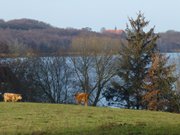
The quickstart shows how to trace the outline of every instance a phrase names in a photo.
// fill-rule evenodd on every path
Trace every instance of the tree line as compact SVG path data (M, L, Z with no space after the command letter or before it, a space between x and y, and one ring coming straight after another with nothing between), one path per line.
M116 40L120 40L119 36L115 35L110 35L98 33L99 32L94 32L89 28L76 29L72 28L64 28L66 29L54 27L48 24L34 20L26 19L16 19L18 20L13 20L5 22L4 20L0 20L0 56L3 57L7 57L28 56L50 56L59 54L64 55L69 55L78 53L73 51L72 47L73 48L74 48L72 43L77 39L80 38L86 38L90 37L91 39L95 38L100 38L105 39L103 38L111 39L112 41ZM113 43L111 47L113 48Z
M89 104L93 106L102 105L105 98L109 106L117 106L132 109L143 109L174 112L180 112L180 87L174 84L178 81L178 75L175 74L175 64L168 64L168 57L160 53L157 46L157 40L159 39L159 35L155 33L153 28L146 32L144 30L149 23L145 18L143 14L139 13L136 19L129 18L130 23L126 30L126 39L120 42L116 40L112 42L110 39L104 38L103 40L99 38L83 37L77 38L73 40L74 50L82 55L69 56L63 57L65 56L58 57L60 55L48 57L28 57L2 60L1 64L8 66L19 80L21 90L19 90L23 95L23 101L39 102L62 103L74 103L74 94L77 92L85 92L90 94L89 100ZM1 89L5 92L10 92L13 88L9 82L1 82ZM118 50L114 50L111 48L111 44L117 45ZM117 51L116 55L114 55L113 51ZM91 44L92 48L88 48Z
M125 40L126 34L121 35L109 33L99 32L95 32L90 29L92 28L73 29L75 28L57 28L43 22L27 19L16 19L18 20L13 20L5 22L4 20L0 20L0 57L7 57L28 56L32 55L41 56L50 56L59 54L64 55L75 55L78 53L73 51L74 45L74 40L81 39L79 38L84 38L88 39L89 37L94 40L98 38L102 40L106 39L115 42L121 42ZM160 37L157 42L157 46L161 52L179 52L180 45L179 42L180 33L172 30L164 33L159 33ZM115 50L119 50L116 45L112 44L111 48ZM105 48L101 42L102 46L97 46L102 49ZM88 48L93 48L90 44Z

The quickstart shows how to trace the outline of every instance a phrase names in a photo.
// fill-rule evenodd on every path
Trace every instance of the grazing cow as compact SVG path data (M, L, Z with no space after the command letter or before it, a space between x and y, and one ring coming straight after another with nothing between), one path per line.
M75 94L75 98L77 103L79 104L83 103L86 107L88 104L88 100L89 94L85 93L79 93L79 92Z
M21 94L8 93L4 93L3 97L4 95L4 102L17 102L17 101L22 99L22 98Z

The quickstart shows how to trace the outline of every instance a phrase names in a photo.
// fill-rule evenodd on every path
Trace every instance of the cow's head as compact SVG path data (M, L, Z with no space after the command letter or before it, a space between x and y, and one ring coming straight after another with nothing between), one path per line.
M18 100L22 100L22 98L21 94L17 94L16 98L17 102Z

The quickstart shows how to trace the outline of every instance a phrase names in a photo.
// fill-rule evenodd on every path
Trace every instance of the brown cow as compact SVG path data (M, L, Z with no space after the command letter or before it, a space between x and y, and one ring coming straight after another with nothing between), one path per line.
M75 98L77 103L79 104L83 103L86 107L88 104L88 100L89 94L85 93L79 93L79 92L75 94Z
M4 93L3 97L4 95L4 102L17 102L17 101L22 99L22 98L21 94L9 93Z

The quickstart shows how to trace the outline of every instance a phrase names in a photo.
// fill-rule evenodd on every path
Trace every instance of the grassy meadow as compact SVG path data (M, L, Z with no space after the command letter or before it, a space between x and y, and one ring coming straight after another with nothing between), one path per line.
M6 103L0 102L0 135L180 135L180 114L167 113L161 112L146 111L138 110L118 109L98 107L86 107L78 105L47 104L37 103Z

